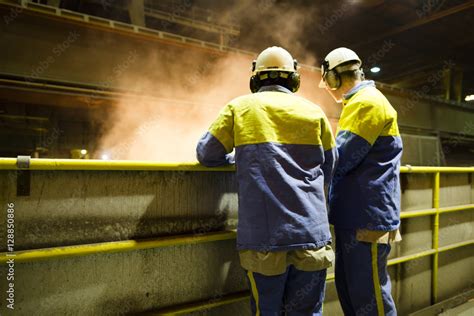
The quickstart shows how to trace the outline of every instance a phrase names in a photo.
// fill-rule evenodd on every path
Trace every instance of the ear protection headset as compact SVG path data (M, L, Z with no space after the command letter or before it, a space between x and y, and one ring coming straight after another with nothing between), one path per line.
M256 93L262 86L262 81L269 78L271 79L275 79L279 77L287 80L287 86L292 92L296 92L299 88L300 84L300 76L296 69L298 64L295 58L293 62L295 72L289 72L276 70L274 71L268 70L257 73L251 76L250 81L250 89L252 93ZM256 68L256 59L252 63L252 72L254 72Z
M323 76L324 80L329 88L332 90L336 90L340 87L342 83L340 74L351 71L358 72L361 78L361 80L365 80L365 75L361 66L359 69L344 69L340 72L339 72L335 69L339 67L334 67L333 69L329 70L327 69L329 68L329 64L328 60L324 60L322 64L322 66L324 70Z

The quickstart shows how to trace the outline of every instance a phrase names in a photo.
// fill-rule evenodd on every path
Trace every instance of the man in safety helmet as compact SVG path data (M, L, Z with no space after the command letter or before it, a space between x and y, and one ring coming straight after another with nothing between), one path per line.
M342 47L329 52L322 64L322 79L319 86L326 89L335 100L343 105L342 112L339 120L336 138L339 160L331 183L329 197L329 221L334 225L336 238L336 260L335 273L337 292L345 315L396 315L396 310L391 293L390 279L387 270L387 257L391 248L390 243L401 239L398 231L400 223L400 195L399 172L402 144L397 123L397 113L386 98L375 86L373 81L364 80L364 74L361 67L362 62L354 51Z
M323 186L329 183L337 157L337 153L329 121L318 106L303 98L292 94L298 90L300 79L297 69L297 63L285 49L278 47L270 47L261 52L253 64L253 72L250 83L251 94L238 97L227 104L197 145L197 157L202 164L211 167L233 163L231 153L235 147L235 162L237 171L239 204L237 235L237 247L239 251L241 265L246 271L251 291L251 307L254 315L279 315L285 312L289 315L321 315L324 295L326 270L330 265L334 255L330 245L331 241Z

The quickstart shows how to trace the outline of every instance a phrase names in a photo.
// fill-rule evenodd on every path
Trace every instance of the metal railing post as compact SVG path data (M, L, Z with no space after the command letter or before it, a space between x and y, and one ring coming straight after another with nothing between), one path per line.
M433 180L433 186L432 207L437 211L434 215L433 222L432 243L432 247L435 251L433 255L432 268L432 280L431 303L434 304L437 302L438 290L438 270L439 248L439 218L440 214L439 207L440 181L440 172L435 172Z

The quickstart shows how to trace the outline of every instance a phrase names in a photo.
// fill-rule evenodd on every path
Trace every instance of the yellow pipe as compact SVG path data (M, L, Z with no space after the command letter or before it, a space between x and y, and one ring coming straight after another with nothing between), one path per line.
M412 211L407 211L401 212L400 216L401 216L402 219L416 217L432 215L434 215L437 213L437 209L440 214L445 213L461 211L470 210L474 209L474 204L467 204L465 205L453 206L440 208L436 209L434 208L422 210Z
M1 169L8 170L16 170L17 168L17 159L15 158L0 158L0 171Z
M440 181L440 172L435 172L433 180L433 197L432 206L436 211L433 222L432 248L436 251L433 256L432 273L432 292L431 303L436 305L438 293L438 266L439 256L438 252L439 244L439 214L440 216L439 207Z
M250 294L247 290L243 292L241 292L220 296L216 296L203 301L196 302L174 306L169 307L165 308L152 312L147 313L147 315L158 315L162 316L167 315L179 315L188 314L194 312L205 311L219 306L226 305L246 300L250 298Z
M444 252L458 248L465 247L463 246L473 245L474 243L474 239L470 239L472 240L469 240L445 246L441 247L438 248L438 252Z
M425 216L429 215L433 215L437 212L436 211L435 209L426 209L428 210L410 211L405 211L400 213L400 215L401 219L402 219Z
M466 204L468 205L453 206L449 207L439 208L439 213L446 213L460 211L470 210L474 209L474 204Z
M236 169L232 166L227 166L210 168L201 165L197 162L165 162L145 161L123 160L102 160L64 159L42 159L32 158L30 161L30 166L29 170L98 170L102 171L115 170L138 170L143 171L147 170L154 171L233 171ZM17 170L16 162L16 158L0 158L0 169L7 170Z
M435 249L431 249L410 255L405 256L392 259L387 262L389 266L398 264L409 261L418 259L427 256L442 252L443 252L459 248L467 246L472 245L474 244L474 239L466 241L465 241L445 246L441 247L439 247L437 252Z
M167 162L145 161L123 160L113 160L109 161L99 160L67 159L43 159L31 158L30 170L151 170L174 171L233 171L236 169L232 166L228 166L212 168L205 167L196 162ZM406 167L401 167L401 173L434 173L438 172L445 173L469 173L474 172L474 167ZM0 158L0 170L16 170L16 158Z
M421 251L421 252L410 255L400 257L392 259L388 261L388 265L394 265L409 261L414 260L427 256L437 253L436 252L434 249L428 249L430 250Z
M413 166L403 166L399 169L401 173L435 173L439 172L444 173L469 173L474 172L474 167L433 167Z
M138 240L132 240L109 242L91 244L46 248L42 249L26 250L11 252L4 252L0 253L0 264L5 262L10 259L14 258L16 262L28 262L49 259L62 258L95 254L109 253L129 251L144 249L157 248L192 244L209 242L235 239L236 235L236 231L221 231L219 232L212 232L203 234L181 235L152 239Z

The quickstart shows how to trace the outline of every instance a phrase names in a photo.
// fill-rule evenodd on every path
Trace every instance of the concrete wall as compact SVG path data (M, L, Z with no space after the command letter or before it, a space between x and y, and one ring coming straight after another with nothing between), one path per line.
M185 233L198 233L235 227L237 206L236 187L233 172L177 172L101 171L31 171L31 196L16 197L16 171L0 171L1 204L15 202L16 250L138 238ZM16 264L15 280L17 315L112 315L143 311L192 301L218 297L223 293L232 293L248 288L235 249L235 241L221 241L204 244L51 260ZM394 295L401 315L426 307L430 304L431 258L427 257L390 268ZM474 277L472 246L440 254L439 299L447 298L471 288ZM402 220L403 241L392 248L391 258L431 249L431 217ZM403 175L403 211L431 208L432 176L418 175ZM474 238L472 211L441 215L440 246ZM474 203L474 188L468 175L441 176L441 206ZM241 302L210 311L214 315L249 315L248 303ZM333 282L328 282L325 310L328 315L341 315ZM5 210L0 221L0 236L5 236ZM5 293L7 282L1 281L0 293ZM2 266L0 279L5 280L6 266ZM3 298L0 313L6 312ZM5 243L0 248L5 252Z
M63 245L81 244L93 242L134 239L191 232L200 233L224 229L227 223L235 223L237 203L236 186L231 173L174 172L144 172L122 171L101 172L81 171L62 172L50 171L35 171L32 176L31 193L30 197L16 197L16 172L2 173L3 198L7 201L15 201L17 213L16 220L17 226L16 250ZM5 245L1 244L0 249L5 251ZM5 227L1 226L0 233L4 232Z

